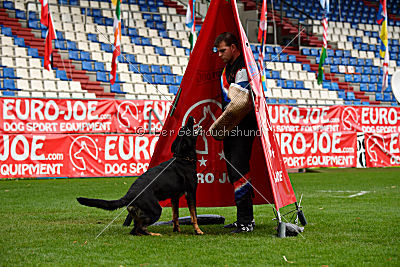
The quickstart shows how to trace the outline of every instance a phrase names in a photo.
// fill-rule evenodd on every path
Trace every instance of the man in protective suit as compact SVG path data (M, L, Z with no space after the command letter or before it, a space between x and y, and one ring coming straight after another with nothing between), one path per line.
M243 57L238 40L232 33L226 32L219 35L215 40L214 45L217 50L218 55L226 64L221 77L222 105L224 110L220 117L216 120L210 128L210 132L216 140L223 140L224 150L226 161L229 180L234 187L235 201L237 209L237 221L224 226L226 228L234 228L232 233L249 232L254 230L253 203L252 198L254 194L249 175L250 167L250 161L253 141L258 128L251 94L252 94Z

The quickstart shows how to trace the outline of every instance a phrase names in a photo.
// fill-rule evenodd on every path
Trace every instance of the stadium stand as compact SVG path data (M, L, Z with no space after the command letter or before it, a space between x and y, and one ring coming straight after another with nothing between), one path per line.
M0 2L1 50L1 90L3 96L36 97L61 97L149 99L172 99L177 92L189 58L188 30L185 24L185 7L178 2L167 0L133 0L123 1L121 8L123 20L122 35L122 54L119 58L117 82L110 87L109 74L111 68L113 33L113 11L109 0L60 0L50 6L58 37L54 42L53 71L46 71L43 67L45 28L40 22L40 2L16 0ZM381 88L382 61L379 57L379 38L380 26L375 22L379 2L363 0L354 1L346 0L332 0L328 28L328 57L325 62L324 82L319 86L316 79L322 42L321 9L313 7L319 2L295 0L290 2L275 0L268 7L268 21L273 21L284 37L297 35L300 24L307 29L300 34L299 46L285 43L266 45L264 59L266 68L267 88L266 94L269 103L299 105L374 104L397 105L389 86L384 92ZM399 2L388 3L389 21L389 46L390 54L389 75L393 74L400 67L400 27ZM262 8L254 0L241 0L242 11ZM251 44L252 49L257 61L259 44ZM197 18L197 30L201 30L201 19Z

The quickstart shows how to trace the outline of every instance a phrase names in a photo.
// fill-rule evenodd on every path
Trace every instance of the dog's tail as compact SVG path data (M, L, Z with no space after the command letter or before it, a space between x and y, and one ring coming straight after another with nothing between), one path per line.
M80 204L91 207L95 207L107 210L115 210L123 207L129 204L129 203L126 198L122 198L118 200L110 200L94 199L78 197L77 200Z

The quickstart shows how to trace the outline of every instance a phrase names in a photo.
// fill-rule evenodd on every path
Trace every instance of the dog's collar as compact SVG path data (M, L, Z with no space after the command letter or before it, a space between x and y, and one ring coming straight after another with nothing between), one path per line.
M176 158L191 162L196 162L197 160L198 159L194 159L189 157L183 157L175 155L174 158Z

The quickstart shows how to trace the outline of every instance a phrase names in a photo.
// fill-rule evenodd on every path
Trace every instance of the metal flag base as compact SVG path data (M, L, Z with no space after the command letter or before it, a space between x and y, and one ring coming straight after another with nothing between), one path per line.
M277 236L280 238L284 238L288 236L296 236L300 233L304 231L304 227L301 227L298 225L299 221L302 226L303 226L307 225L307 221L303 212L300 205L299 206L297 202L295 202L295 209L292 210L281 216L279 210L275 212L275 209L274 212L276 216L277 217L272 220L278 220ZM281 220L283 219L281 218L291 213L294 213L290 221L285 222ZM289 222L293 219L293 223ZM294 215L296 215L295 219Z

